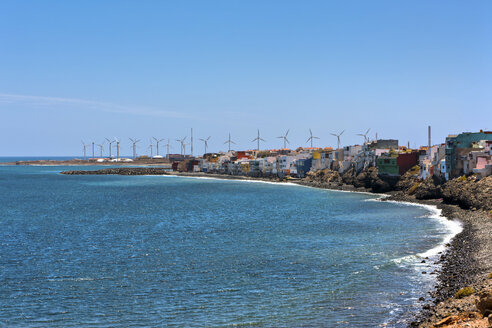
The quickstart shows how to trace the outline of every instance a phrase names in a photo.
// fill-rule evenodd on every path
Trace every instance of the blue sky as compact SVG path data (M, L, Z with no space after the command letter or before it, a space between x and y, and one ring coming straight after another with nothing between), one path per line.
M329 134L346 129L342 139L342 145L360 143L363 139L356 134L371 128L370 137L397 138L403 144L419 145L427 142L427 125L432 125L434 142L443 141L447 134L484 129L492 130L492 1L141 1L4 1L0 2L0 156L31 155L81 155L81 140L101 142L105 137L120 137L124 153L131 154L129 137L137 137L146 142L137 149L139 154L145 153L150 136L172 139L174 153L180 151L175 139L189 134L190 128L194 128L195 139L211 136L208 150L217 151L226 149L225 141L229 132L239 149L253 148L257 127L261 130L267 148L279 148L283 142L277 138L289 128L291 146L305 146L310 127L318 138L316 146L334 146L337 139ZM196 139L195 150L201 151L203 147Z

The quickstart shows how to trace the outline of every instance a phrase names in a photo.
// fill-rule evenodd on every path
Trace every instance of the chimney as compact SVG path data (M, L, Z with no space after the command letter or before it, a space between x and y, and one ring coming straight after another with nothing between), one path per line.
M428 144L429 152L430 154L431 142L431 127L429 124L428 129Z

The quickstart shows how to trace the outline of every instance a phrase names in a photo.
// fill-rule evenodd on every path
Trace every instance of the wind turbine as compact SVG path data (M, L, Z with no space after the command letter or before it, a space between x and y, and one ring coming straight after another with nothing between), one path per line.
M149 144L150 152L150 156L152 159L153 155L153 148L152 139L150 139L150 146Z
M307 140L306 143L310 141L311 144L311 148L313 148L313 140L315 139L319 139L319 137L313 136L311 128L310 130L309 128L310 136Z
M257 149L259 152L260 148L260 141L266 142L265 141L265 140L260 137L260 132L258 128L258 133L256 138L251 141L252 142L257 141Z
M287 136L289 132L289 130L287 130L287 133L286 131L285 135L277 137L278 138L280 138L284 140L284 148L286 148L286 143L287 143L291 144L290 143L287 138Z
M340 147L340 137L344 132L345 131L344 129L341 133L337 134L332 133L330 134L336 137L337 137L337 149L341 148Z
M103 155L103 150L104 140L101 144L97 144L98 147L100 147L100 156L102 159Z
M183 140L182 144L183 150L183 155L186 156L186 146L192 144L190 143L185 143Z
M158 139L154 137L153 138L156 142L156 147L157 155L159 155L159 143L165 139Z
M86 149L88 145L83 142L85 141L81 141L83 145L84 159L85 161L86 159Z
M359 136L363 136L364 138L364 143L367 143L368 141L368 140L367 136L370 130L370 127L366 132L365 134L356 134Z
M186 136L182 139L177 139L175 140L181 144L181 155L184 155L183 150L184 152L184 142L186 138Z
M168 141L166 145L167 149L167 153L169 156L169 152L171 145L170 144L170 140L168 137Z
M133 149L133 157L135 160L136 156L136 144L141 140L134 138L136 139L128 138L132 141Z
M112 150L112 144L114 141L109 140L111 139L105 138L105 140L107 140L109 144L109 158L112 158L111 152Z
M205 154L207 153L208 141L211 137L210 136L206 139L201 139L200 137L200 140L204 142L205 151L204 154Z
M231 149L230 147L231 143L234 144L236 143L231 140L231 136L229 132L229 136L228 140L224 142L224 144L228 144L228 149L229 153Z
M119 161L119 155L120 145L120 141L115 137L114 143L115 142L116 142L117 154L117 161Z

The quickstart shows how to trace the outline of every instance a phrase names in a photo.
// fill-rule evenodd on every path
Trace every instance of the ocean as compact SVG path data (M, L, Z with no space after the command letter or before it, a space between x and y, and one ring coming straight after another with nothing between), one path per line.
M429 262L445 249L443 244L461 229L459 224L439 217L439 212L431 207L379 201L376 195L323 190L290 184L164 176L64 176L59 171L78 167L0 166L0 308L0 326L15 327L227 327L232 326L277 327L405 327L422 304L417 301L434 285L436 275L428 274L437 268Z

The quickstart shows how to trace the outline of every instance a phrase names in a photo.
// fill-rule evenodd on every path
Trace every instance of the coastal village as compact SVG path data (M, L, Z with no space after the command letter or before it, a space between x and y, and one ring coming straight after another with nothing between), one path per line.
M371 168L377 168L378 175L384 177L400 177L410 170L422 180L433 177L446 181L450 179L472 174L482 178L492 175L492 131L480 131L478 132L466 132L455 135L449 135L441 144L431 145L429 136L429 145L413 149L400 144L397 139L387 139L367 140L361 145L351 145L335 149L331 148L302 147L292 150L287 148L267 150L230 151L218 153L206 153L200 158L182 154L169 154L168 158L172 163L172 171L187 172L197 172L258 177L272 177L280 179L288 179L305 178L308 173L327 169L338 173L342 175L352 170L356 175Z

